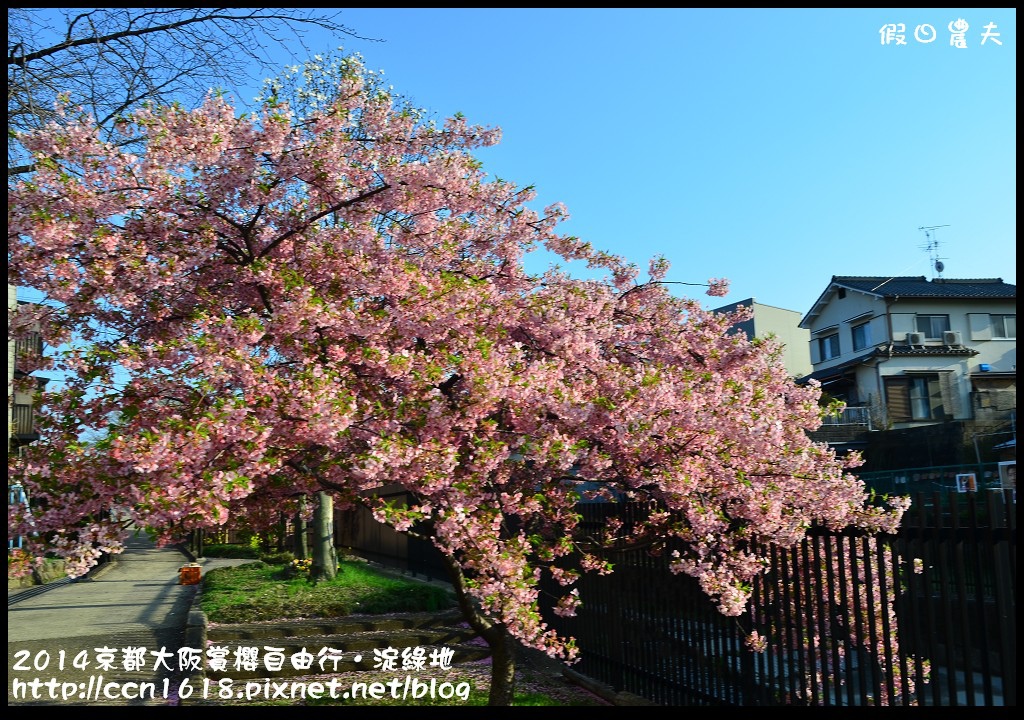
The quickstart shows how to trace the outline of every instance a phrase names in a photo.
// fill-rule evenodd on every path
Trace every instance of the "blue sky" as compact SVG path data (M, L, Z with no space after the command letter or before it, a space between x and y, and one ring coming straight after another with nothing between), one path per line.
M713 307L755 296L758 302L806 313L833 275L934 275L922 227L943 226L931 232L948 277L1000 277L1015 284L1016 244L1016 12L1012 9L739 9L357 8L343 10L339 20L373 41L314 33L306 38L309 53L344 50L361 53L370 69L381 70L394 89L440 117L462 112L471 122L503 128L502 144L478 152L488 174L538 189L537 209L561 200L573 217L560 228L645 267L653 255L664 254L672 264L668 280L701 283L712 277L729 277L733 287L726 298L705 298L701 288L683 288ZM880 30L889 23L904 23L906 45L883 44ZM968 23L965 49L951 46L949 24L961 18ZM926 23L937 31L931 43L917 42L913 29ZM274 49L283 67L306 57ZM998 37L981 42L989 22Z
M728 298L706 300L716 306L746 298L805 313L834 275L933 275L922 227L948 225L932 232L945 267L942 277L998 277L1016 283L1016 12L1012 9L757 10L753 9L344 9L341 20L360 33L384 42L324 38L324 51L342 43L417 104L445 116L461 110L470 121L503 128L502 145L479 152L488 173L538 189L537 207L562 200L572 216L562 229L645 266L652 255L664 254L672 263L669 279L693 283L724 276L733 282ZM906 45L882 45L881 27L904 22ZM966 49L951 46L948 24L961 18L967 21ZM928 23L936 29L934 42L918 43L913 29ZM1003 45L981 39L989 22Z

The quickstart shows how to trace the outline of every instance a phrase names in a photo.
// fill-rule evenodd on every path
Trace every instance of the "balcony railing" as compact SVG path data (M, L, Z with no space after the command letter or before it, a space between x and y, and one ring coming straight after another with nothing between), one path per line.
M865 406L855 406L851 407L846 407L839 415L829 415L823 419L823 425L832 426L851 425L862 426L872 430L869 408Z
M15 364L18 365L18 358L38 358L42 356L43 346L41 334L37 332L33 332L28 335L15 341Z

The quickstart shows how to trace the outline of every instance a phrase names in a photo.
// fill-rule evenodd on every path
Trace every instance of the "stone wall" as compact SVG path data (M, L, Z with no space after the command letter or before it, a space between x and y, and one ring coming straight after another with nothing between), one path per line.
M65 561L61 559L47 558L41 567L34 569L32 575L20 578L13 578L9 577L8 581L9 589L27 588L37 585L49 583L66 577Z

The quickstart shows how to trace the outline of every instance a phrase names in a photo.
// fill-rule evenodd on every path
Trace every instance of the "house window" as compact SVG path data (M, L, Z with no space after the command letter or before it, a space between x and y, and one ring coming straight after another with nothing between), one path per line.
M1016 339L1016 315L990 315L991 322L992 334L992 338L1009 339Z
M932 381L925 377L916 377L909 380L909 399L912 418L916 420L933 419L931 396L928 388L931 384L937 392L938 384L937 377ZM941 397L939 397L938 409L941 409Z
M942 386L938 374L923 374L919 375L891 377L885 378L885 389L889 416L892 421L897 422L924 420L943 420L947 418L946 404L944 400Z
M971 340L982 341L996 339L1016 339L1016 314L967 313L968 327Z
M840 353L839 338L839 334L835 333L819 339L819 351L821 360L824 361L838 357Z
M927 339L941 339L943 336L943 332L950 330L949 315L917 315L916 319L917 331L923 333Z
M871 325L867 322L851 327L853 345L853 349L856 351L864 349L872 345L870 326Z

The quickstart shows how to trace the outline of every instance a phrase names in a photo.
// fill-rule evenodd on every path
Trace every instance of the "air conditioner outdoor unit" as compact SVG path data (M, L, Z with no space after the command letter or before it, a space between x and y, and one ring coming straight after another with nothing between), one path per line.
M954 331L943 331L943 344L949 346L962 346L962 336L960 332Z
M907 336L907 343L910 345L923 345L925 341L925 334L921 332L908 332L906 338Z

